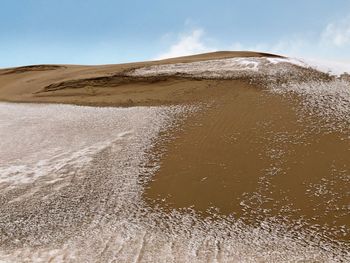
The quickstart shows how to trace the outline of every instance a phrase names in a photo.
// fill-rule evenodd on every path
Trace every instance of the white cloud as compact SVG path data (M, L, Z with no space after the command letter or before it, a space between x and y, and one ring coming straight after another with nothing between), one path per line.
M162 59L176 57L197 54L199 53L212 52L217 50L208 46L207 46L204 39L203 40L204 32L202 29L196 29L185 35L180 36L178 41L172 45L170 46L169 50L157 56L155 59Z
M325 60L330 59L345 60L349 64L349 57L344 57L344 50L350 48L350 16L348 16L328 24L324 29L318 32L313 32L313 34L302 34L286 37L274 42L262 42L251 45L246 45L239 42L234 42L229 48L233 50L246 50L266 52L287 56L308 58L315 59L323 59Z
M332 59L343 60L349 64L349 56L344 56L344 52L350 48L350 15L328 24L324 29L317 32L310 32L307 34L302 34L290 35L273 41L252 43L247 43L236 41L229 45L210 39L212 43L216 43L220 46L213 46L208 44L209 38L205 37L204 30L199 28L191 31L189 33L180 35L178 41L171 45L166 52L160 54L156 59L161 59L208 52L217 51L218 49L244 51L256 51L265 52L294 57L300 57L310 59Z
M347 17L341 20L333 22L327 25L325 29L322 34L322 40L328 44L331 44L337 47L343 47L349 44L350 44L350 16Z

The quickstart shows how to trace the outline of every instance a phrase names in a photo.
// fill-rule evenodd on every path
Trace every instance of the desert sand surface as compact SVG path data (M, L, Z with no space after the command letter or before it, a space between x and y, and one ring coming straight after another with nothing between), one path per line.
M181 76L159 77L130 77L126 73L138 68L161 64L185 63L206 60L210 60L237 57L275 57L276 55L262 53L248 52L216 52L206 54L170 59L160 61L98 66L56 65L37 65L6 69L0 69L0 101L18 102L69 103L73 104L103 106L128 106L157 105L187 103L204 100L212 95L206 88L208 85L207 80L198 78L196 81ZM216 81L212 81L214 86Z
M337 76L319 71L299 61L277 55L253 52L215 52L158 61L98 66L59 65L36 65L0 70L0 203L0 260L20 262L295 262L345 262L350 260L350 206L350 84L345 75Z

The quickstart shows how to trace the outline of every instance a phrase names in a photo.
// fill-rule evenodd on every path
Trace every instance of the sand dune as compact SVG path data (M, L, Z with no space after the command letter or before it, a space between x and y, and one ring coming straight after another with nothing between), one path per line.
M190 79L179 76L170 77L138 78L128 76L127 73L137 68L163 64L186 63L209 60L238 57L279 57L271 54L248 52L215 52L206 54L170 59L159 61L114 65L92 66L60 65L42 65L5 69L0 70L0 100L4 101L23 102L45 102L70 103L88 105L109 105L118 106L141 105L153 105L170 104L186 102L193 100L201 100L213 94L207 94L205 87L209 84L207 80L198 78L194 81ZM195 93L192 97L188 93ZM184 92L183 86L187 87Z
M0 135L2 139L0 153L0 259L19 261L90 262L103 261L132 262L341 262L350 260L349 240L350 146L350 85L346 75L334 76L317 70L300 61L277 55L253 52L216 52L158 61L98 66L56 65L34 65L0 70ZM123 106L105 108L47 104L58 103L94 106ZM45 104L17 104L7 102L32 102Z

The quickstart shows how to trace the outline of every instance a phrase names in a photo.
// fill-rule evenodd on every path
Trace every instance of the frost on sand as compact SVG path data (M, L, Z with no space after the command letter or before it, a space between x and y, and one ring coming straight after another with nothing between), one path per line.
M160 209L150 208L141 198L144 185L158 167L157 161L150 164L150 151L158 134L193 112L196 108L181 106L168 107L98 108L56 105L8 104L3 102L0 106L1 163L0 200L0 260L7 262L182 262L258 262L337 261L349 259L348 251L334 243L323 240L314 230L302 230L302 225L292 225L275 218L264 221L258 226L249 226L232 217L203 219L190 210L166 213Z

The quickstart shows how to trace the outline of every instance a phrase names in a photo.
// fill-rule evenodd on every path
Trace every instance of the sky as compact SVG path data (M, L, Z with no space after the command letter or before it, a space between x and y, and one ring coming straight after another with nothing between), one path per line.
M295 57L343 61L350 61L350 0L218 0L214 1L204 0L113 0L0 0L0 67L6 67L36 64L109 64L149 60L221 50L250 50L270 52Z

